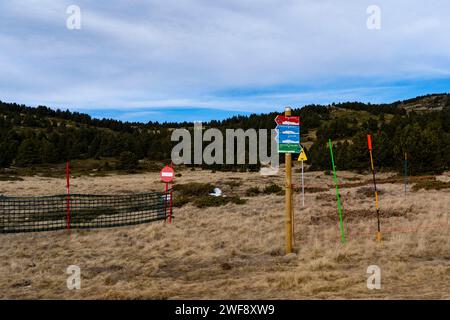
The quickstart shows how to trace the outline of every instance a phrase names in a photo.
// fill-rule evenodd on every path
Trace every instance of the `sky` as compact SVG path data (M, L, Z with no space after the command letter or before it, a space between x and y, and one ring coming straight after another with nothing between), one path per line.
M121 0L100 1L74 0L11 0L0 2L0 100L33 106L42 105L87 113L93 116L119 119L125 121L205 121L243 114L282 111L285 106L300 107L310 103L324 104L347 101L357 101L377 103L401 100L425 94L450 92L450 0L278 0L167 0L163 1ZM69 29L66 23L74 21L73 11L67 9L74 5L80 9L80 29ZM379 29L367 28L375 13L367 9L374 4L379 8Z

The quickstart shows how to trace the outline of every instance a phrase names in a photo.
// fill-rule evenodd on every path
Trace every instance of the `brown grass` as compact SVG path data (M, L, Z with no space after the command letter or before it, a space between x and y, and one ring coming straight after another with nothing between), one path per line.
M357 195L359 185L341 190L347 243L343 246L339 240L338 220L332 178L317 172L306 172L305 181L307 188L325 188L318 193L305 193L305 208L301 207L300 195L295 194L295 256L284 256L284 195L262 194L245 198L245 191L254 186L262 187L272 184L284 185L283 175L269 177L246 173L233 173L239 184L228 184L230 173L213 173L185 170L175 183L183 184L199 182L221 187L227 196L240 196L248 200L244 205L229 203L221 207L201 208L188 204L174 211L175 221L171 225L161 222L113 229L73 231L70 237L64 232L51 232L28 234L0 235L0 299L40 298L89 299L354 299L366 298L371 299L450 299L450 240L448 224L449 190L420 190L405 196L401 182L384 183L380 198L383 238L383 243L375 243L376 220L373 197ZM163 184L158 181L158 173L96 177L81 177L72 180L72 192L105 194L154 190L163 190ZM28 177L21 181L0 181L0 192L9 195L35 195L64 193L65 179ZM382 273L382 289L373 291L366 289L366 268L373 264L380 266ZM82 290L67 290L65 269L72 264L80 266L82 275ZM338 171L339 181L367 181L365 186L370 187L371 177ZM300 176L295 172L294 183L299 184ZM380 174L379 179L388 179L390 174Z

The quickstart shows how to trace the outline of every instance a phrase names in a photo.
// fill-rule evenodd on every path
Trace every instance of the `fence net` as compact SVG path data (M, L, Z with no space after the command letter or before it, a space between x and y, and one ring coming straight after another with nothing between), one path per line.
M0 196L0 233L15 233L56 230L69 228L74 229L99 228L132 225L165 219L170 205L170 194L156 192L128 195L93 195L79 194L33 197L10 197Z

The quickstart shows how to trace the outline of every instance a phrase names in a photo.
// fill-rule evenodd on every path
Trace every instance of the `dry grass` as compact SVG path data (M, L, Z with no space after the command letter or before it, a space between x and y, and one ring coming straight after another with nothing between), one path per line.
M227 196L243 196L248 201L241 205L229 203L221 207L197 208L190 203L175 210L175 222L170 225L160 222L137 226L87 231L73 231L70 239L65 232L52 232L28 234L0 235L0 298L131 299L327 299L350 298L386 299L424 298L450 299L450 240L448 224L449 190L422 190L403 196L403 184L394 182L382 184L381 204L382 226L384 240L380 245L373 240L376 228L376 217L372 197L358 194L360 186L370 186L370 177L346 172L337 173L341 183L368 181L366 185L349 186L341 190L344 212L344 220L348 242L343 246L339 241L339 231L332 177L318 172L307 172L305 178L305 185L318 193L305 193L305 208L301 208L300 195L295 195L295 256L283 256L284 232L284 196L275 194L261 194L251 197L245 197L246 190L255 186L263 187L273 183L284 186L283 175L268 177L247 173L210 173L206 171L183 171L176 183L186 184L193 182L209 183L222 189ZM138 192L163 189L157 173L98 177L82 177L73 179L72 192L105 194ZM64 193L65 179L30 177L20 181L0 181L0 192L9 195L35 195ZM82 267L82 290L68 290L66 286L66 267L73 264ZM380 266L382 273L382 289L373 291L366 289L366 268L373 264ZM389 179L390 174L380 174L379 179ZM294 183L299 184L299 174L295 172ZM230 183L232 176L238 183Z

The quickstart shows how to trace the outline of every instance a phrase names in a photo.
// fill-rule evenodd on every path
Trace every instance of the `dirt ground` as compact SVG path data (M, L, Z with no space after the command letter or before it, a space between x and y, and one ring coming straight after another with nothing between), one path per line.
M275 194L246 197L244 191L253 186L261 187L273 183L284 185L282 172L277 176L263 176L257 173L225 173L185 169L175 183L208 182L221 188L226 195L241 195L247 202L241 205L231 203L224 206L198 209L190 204L174 210L175 219L173 224L159 222L127 227L78 231L73 231L70 237L64 231L23 234L0 234L0 299L52 299L56 298L71 299L362 299L450 299L450 242L449 225L450 189L409 191L405 196L401 177L395 178L391 172L377 175L379 181L383 242L375 242L376 220L370 175L360 175L348 172L337 172L341 188L347 244L341 244L332 176L319 172L306 172L305 177L305 207L301 207L301 193L295 192L295 255L284 256L284 195ZM119 194L164 189L157 173L96 177L80 177L72 180L72 193ZM28 177L21 181L0 181L0 195L42 195L63 194L65 190L65 178ZM81 290L69 290L66 285L68 265L78 265L81 269ZM375 264L381 268L381 290L367 289L367 267ZM300 184L300 175L296 170L293 183ZM448 180L448 175L442 175L439 180Z

